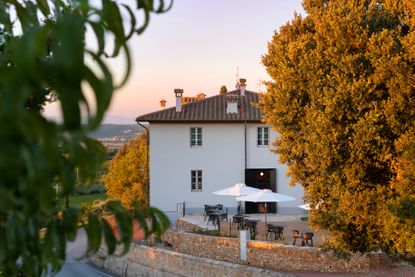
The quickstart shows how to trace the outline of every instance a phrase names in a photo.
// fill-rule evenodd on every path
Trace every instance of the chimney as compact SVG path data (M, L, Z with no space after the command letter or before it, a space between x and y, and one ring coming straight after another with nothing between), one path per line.
M242 78L239 80L240 86L240 94L241 96L245 96L246 83L246 79Z
M160 105L162 109L165 109L166 105L166 102L168 102L164 99L163 98L160 102Z
M197 100L202 100L206 98L206 94L202 93L198 93L200 94L197 94L196 98L197 96Z
M174 89L174 93L176 98L176 112L182 112L182 103L183 89Z

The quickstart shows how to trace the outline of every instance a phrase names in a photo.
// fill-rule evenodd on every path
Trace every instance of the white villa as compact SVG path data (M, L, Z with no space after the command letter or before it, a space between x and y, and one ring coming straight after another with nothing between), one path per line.
M216 195L211 192L232 186L237 183L245 183L249 186L260 188L268 188L275 192L293 196L297 200L268 205L269 213L297 213L302 210L297 207L303 203L303 188L298 185L294 187L289 186L289 179L286 175L286 167L278 162L278 156L270 150L272 142L277 135L269 126L261 122L262 115L260 109L255 106L259 98L258 93L246 91L246 80L240 79L239 89L225 93L206 98L204 94L200 94L196 97L189 97L183 98L183 90L175 88L176 107L165 108L165 101L161 100L162 110L137 117L136 122L149 122L150 138L150 205L167 212L176 210L177 203L186 202L186 211L202 211L205 204L221 204L231 209L236 209L237 203L234 197ZM252 213L263 212L263 205L246 202L245 207L246 213Z

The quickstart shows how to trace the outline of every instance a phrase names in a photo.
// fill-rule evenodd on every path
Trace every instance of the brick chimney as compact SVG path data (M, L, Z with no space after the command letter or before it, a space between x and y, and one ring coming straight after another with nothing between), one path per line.
M163 100L160 100L160 105L162 109L165 109L166 105L166 101L167 102L165 99L161 99Z
M182 103L183 89L174 89L174 93L176 98L176 112L182 112Z
M245 96L246 84L246 79L242 78L239 80L240 88L240 94L241 96Z

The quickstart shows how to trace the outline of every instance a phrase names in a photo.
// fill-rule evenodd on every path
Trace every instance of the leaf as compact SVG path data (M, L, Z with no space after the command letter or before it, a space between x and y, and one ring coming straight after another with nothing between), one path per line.
M168 1L171 3L166 7L168 8L163 8L166 6L164 5L165 1L164 0L160 0L159 3L159 7L154 11L157 13L163 13L167 12L172 8L173 4L174 1L172 0Z
M62 228L67 240L72 241L76 238L78 217L79 210L75 208L69 208L64 210L63 215Z
M130 19L130 30L126 36L125 39L126 41L130 39L134 33L135 32L135 28L137 21L133 12L132 13L132 9L127 5L123 5L125 4L121 5L126 9L129 15Z
M125 42L125 37L121 14L119 8L115 3L110 0L103 0L103 19L107 25L108 29L112 32L115 37L114 42L114 48L112 56L113 57L117 56L121 47Z
M39 9L46 18L50 15L50 10L48 2L48 0L36 0L37 6L38 4Z
M113 254L116 249L117 241L114 235L114 232L112 228L107 221L108 220L102 219L101 221L104 235L105 243L107 247L108 251L108 255L109 255Z
M88 67L84 67L84 78L92 88L95 95L96 102L96 111L95 118L90 121L89 128L93 129L97 127L103 118L104 114L108 107L112 96L113 87L112 80L109 74L108 70L101 60L97 63L102 67L100 68L106 72L108 79L100 80Z
M86 255L91 254L97 253L99 249L102 237L101 228L100 222L97 216L95 215L90 214L88 217L88 223L86 227L85 227L87 232L88 240L88 245L86 253Z
M96 55L97 57L101 56L104 52L105 48L105 35L104 28L101 24L93 22L89 22L95 34L98 44L98 52Z

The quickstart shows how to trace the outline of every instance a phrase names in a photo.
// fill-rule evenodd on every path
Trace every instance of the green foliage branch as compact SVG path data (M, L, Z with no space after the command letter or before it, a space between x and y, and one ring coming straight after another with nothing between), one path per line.
M264 119L280 133L275 145L281 161L287 164L293 185L299 182L305 189L305 197L312 207L309 222L318 229L328 231L333 244L342 250L365 251L376 249L410 251L415 254L413 243L415 200L413 179L396 178L411 167L402 164L408 154L415 124L415 39L414 2L408 0L388 1L304 0L303 5L307 16L295 15L293 20L279 29L268 46L268 52L263 58L263 63L274 81L268 83L268 91L262 97L260 103L265 115ZM396 147L403 140L408 147ZM412 136L408 140L408 131Z
M75 171L79 170L80 183L92 182L95 174L105 157L105 148L98 142L85 135L98 126L108 108L114 91L127 82L131 66L130 52L127 43L134 34L141 34L147 27L152 13L163 13L172 7L165 5L165 1L137 0L125 4L110 0L93 1L83 0L36 0L28 1L6 0L0 2L0 126L0 242L0 263L4 276L15 276L19 267L25 276L38 276L44 274L50 265L52 271L58 271L65 260L66 242L75 240L80 211L69 207L60 213L54 213L59 198L65 198L73 193L76 180ZM107 204L107 209L114 213L121 235L119 239L115 238L109 225L105 220L93 214L89 215L85 227L88 238L87 254L97 253L102 239L108 247L108 254L113 253L116 246L122 244L127 252L132 238L131 223L133 217L140 222L146 233L159 235L169 224L165 215L153 208L142 210L137 205L130 214L120 203L112 201ZM40 109L52 92L58 97L63 116L62 124L47 121ZM116 85L105 59L124 56L126 60L126 71L120 83ZM86 44L86 31L91 31L98 45L94 48ZM81 125L81 117L85 113L88 119L87 125ZM136 19L139 12L144 15L141 24ZM56 183L62 188L57 196L55 188ZM151 224L147 223L143 216L151 217ZM94 95L92 99L85 96L90 92ZM128 17L128 24L124 25L123 18Z

